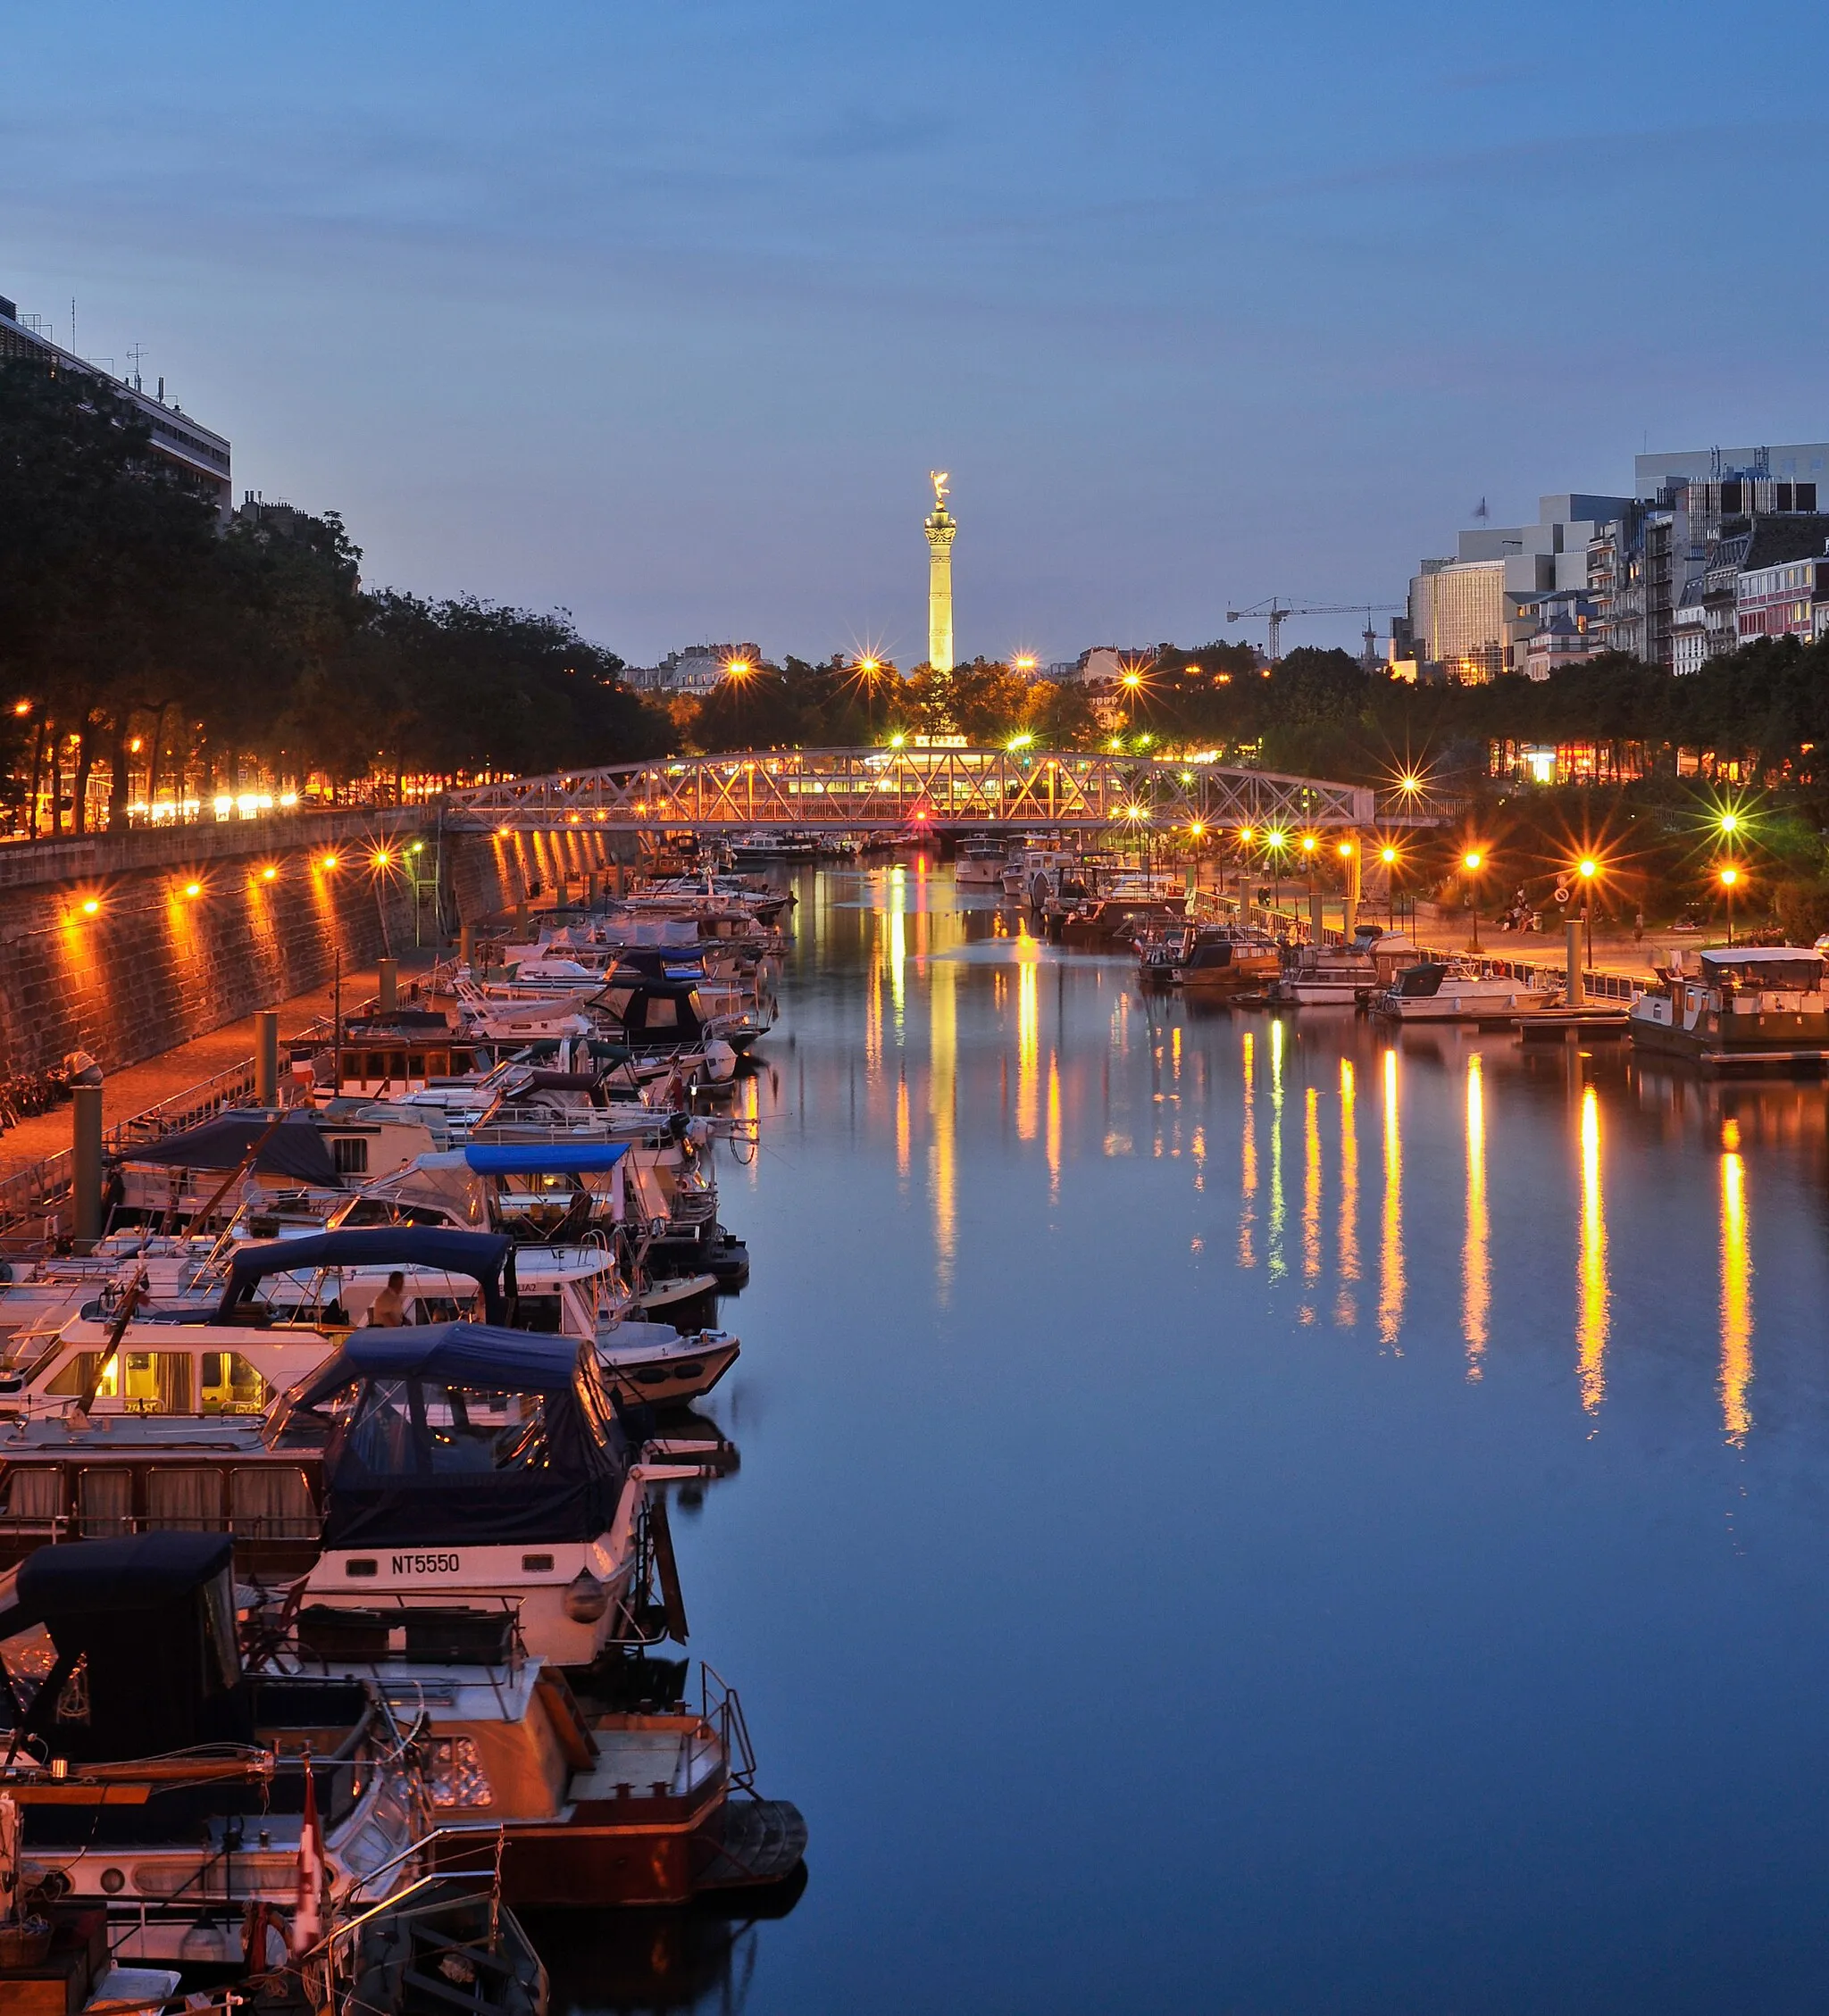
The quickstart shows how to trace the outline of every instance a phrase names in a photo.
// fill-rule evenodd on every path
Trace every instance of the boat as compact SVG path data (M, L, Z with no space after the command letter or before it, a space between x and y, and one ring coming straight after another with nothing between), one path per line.
M1361 1005L1390 985L1396 973L1391 954L1381 955L1381 944L1387 935L1376 926L1361 926L1349 942L1335 945L1292 946L1286 949L1274 998L1280 1003L1294 1005ZM1416 962L1414 946L1407 938L1398 941L1405 966Z
M1641 994L1630 1005L1627 1026L1634 1049L1690 1060L1706 1070L1785 1069L1818 1070L1829 1062L1829 992L1825 992L1825 955L1814 948L1783 946L1681 950L1662 986Z
M215 1534L166 1532L39 1548L0 1580L0 1650L10 1687L2 1712L12 1731L0 1785L21 1815L11 1893L99 1918L117 1962L264 1970L283 1956L307 1861L322 1870L321 1909L328 1914L388 1895L430 1820L406 1735L380 1690L363 1676L263 1675L245 1667L238 1640L231 1540Z
M1171 968L1171 979L1190 998L1259 1002L1268 998L1281 971L1280 949L1272 939L1233 926L1207 926L1191 931L1182 960Z
M1398 973L1388 987L1370 998L1372 1013L1402 1024L1430 1022L1499 1023L1515 1021L1519 1016L1549 1007L1558 997L1555 988L1537 981L1507 975L1483 973L1469 962L1425 960Z
M267 1439L276 1449L321 1453L323 1513L320 1550L303 1582L301 1601L337 1608L509 1612L527 1652L562 1664L590 1664L610 1642L639 1633L631 1606L650 1486L715 1475L706 1465L629 1461L626 1440L588 1353L568 1340L458 1322L412 1329L354 1332L316 1372L286 1395L268 1422Z
M319 1945L300 1956L300 1973L308 1973L322 1955L325 2005L347 2016L431 2016L439 2012L473 2012L475 2016L546 2016L551 2003L547 1971L524 1928L500 1895L492 1857L480 1843L469 1872L423 1877L368 1911L338 1918Z
M957 887L981 887L1001 891L1005 867L1009 855L1003 842L988 839L969 839L959 844L955 859L955 883Z
M807 1829L797 1808L755 1794L755 1758L738 1696L708 1668L701 1668L699 1701L689 1705L668 1686L662 1699L624 1704L625 1673L672 1666L614 1659L597 1668L565 1668L520 1648L510 1617L499 1609L401 1607L382 1598L356 1608L325 1606L308 1599L296 1614L295 1644L271 1656L273 1670L363 1676L403 1714L423 1713L436 1858L447 1866L494 1862L509 1906L589 1908L681 1904L709 1891L764 1889L790 1880L802 1864Z

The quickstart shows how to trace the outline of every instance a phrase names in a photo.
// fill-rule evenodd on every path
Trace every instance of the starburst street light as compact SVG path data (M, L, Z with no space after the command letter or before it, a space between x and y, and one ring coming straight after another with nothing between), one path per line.
M1394 846L1388 844L1381 848L1380 858L1387 871L1388 929L1395 934L1395 889L1398 878L1397 871L1400 862L1400 851Z
M1468 891L1468 906L1473 919L1473 948L1476 953L1479 949L1478 936L1479 912L1474 881L1485 865L1486 857L1481 848L1474 847L1464 852L1461 863Z
M1716 870L1716 879L1725 898L1727 927L1727 946L1731 949L1733 943L1733 900L1736 890L1742 879L1742 870L1737 862L1728 862L1719 865Z

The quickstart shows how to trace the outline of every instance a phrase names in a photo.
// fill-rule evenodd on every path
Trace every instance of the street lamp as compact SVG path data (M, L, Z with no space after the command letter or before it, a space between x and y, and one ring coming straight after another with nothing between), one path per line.
M1717 878L1725 897L1727 927L1727 946L1732 949L1733 943L1733 903L1735 890L1741 879L1741 870L1736 864L1730 862L1723 865L1717 870Z
M1462 866L1468 890L1468 903L1473 922L1473 949L1476 954L1479 950L1477 896L1474 879L1482 871L1485 858L1482 851L1474 847L1464 854Z
M1399 850L1394 846L1387 845L1381 851L1381 861L1387 870L1388 929L1395 935L1395 889L1399 855Z
M1265 846L1273 860L1273 919L1280 918L1280 865L1282 853L1287 844L1287 835L1280 829L1273 829L1265 836Z
M1592 923L1592 895L1593 884L1599 872L1600 863L1593 856L1584 856L1577 862L1577 873L1583 883L1583 911L1586 929L1586 947L1588 966L1591 969L1593 962Z

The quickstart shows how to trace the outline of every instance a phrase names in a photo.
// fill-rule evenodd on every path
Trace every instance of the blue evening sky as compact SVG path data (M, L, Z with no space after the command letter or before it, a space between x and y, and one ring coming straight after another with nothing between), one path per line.
M1811 5L1388 4L874 6L790 4L168 4L9 9L0 80L0 290L66 327L73 294L82 352L121 359L132 341L184 406L233 436L237 487L346 513L373 582L570 608L586 629L639 662L689 641L755 637L777 655L881 644L907 664L924 654L926 471L953 471L961 654L1211 637L1228 607L1265 597L1399 602L1418 557L1445 551L1482 494L1496 521L1533 516L1540 490L1629 488L1635 451L1829 434L1820 228L1828 171L1808 81L1820 70L1822 15ZM1291 626L1290 642L1350 639L1349 620Z

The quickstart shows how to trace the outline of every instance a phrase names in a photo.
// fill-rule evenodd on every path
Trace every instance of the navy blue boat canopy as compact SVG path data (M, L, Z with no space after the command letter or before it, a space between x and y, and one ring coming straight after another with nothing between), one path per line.
M277 1430L283 1438L292 1417L333 1398L338 1401L324 1452L325 1499L322 1545L327 1548L576 1542L600 1537L613 1521L625 1472L624 1444L597 1379L581 1369L580 1347L569 1339L454 1322L419 1329L355 1332L330 1362L288 1393Z
M290 1113L275 1128L270 1112L233 1112L126 1151L121 1159L136 1163L225 1171L239 1167L263 1134L267 1136L252 1164L258 1172L288 1176L319 1187L341 1188L343 1185L322 1136L312 1116L301 1111Z
M498 1323L505 1313L501 1279L513 1245L505 1235L424 1226L384 1226L345 1229L305 1237L263 1242L240 1248L233 1258L228 1287L212 1320L221 1325L236 1321L235 1312L258 1281L272 1274L313 1271L339 1267L419 1267L468 1275L479 1282L489 1322Z
M338 1352L285 1395L288 1408L310 1409L338 1391L362 1379L417 1379L484 1390L547 1395L569 1391L577 1371L579 1345L571 1338L453 1320L435 1325L354 1330Z
M475 1173L503 1175L532 1175L552 1173L601 1173L614 1168L628 1152L627 1143L592 1142L572 1145L551 1143L468 1144L463 1150L466 1164Z
M9 1599L0 1595L0 1638L31 1625L69 1616L161 1609L211 1583L232 1562L233 1540L230 1535L173 1531L39 1548L21 1562L13 1578Z

